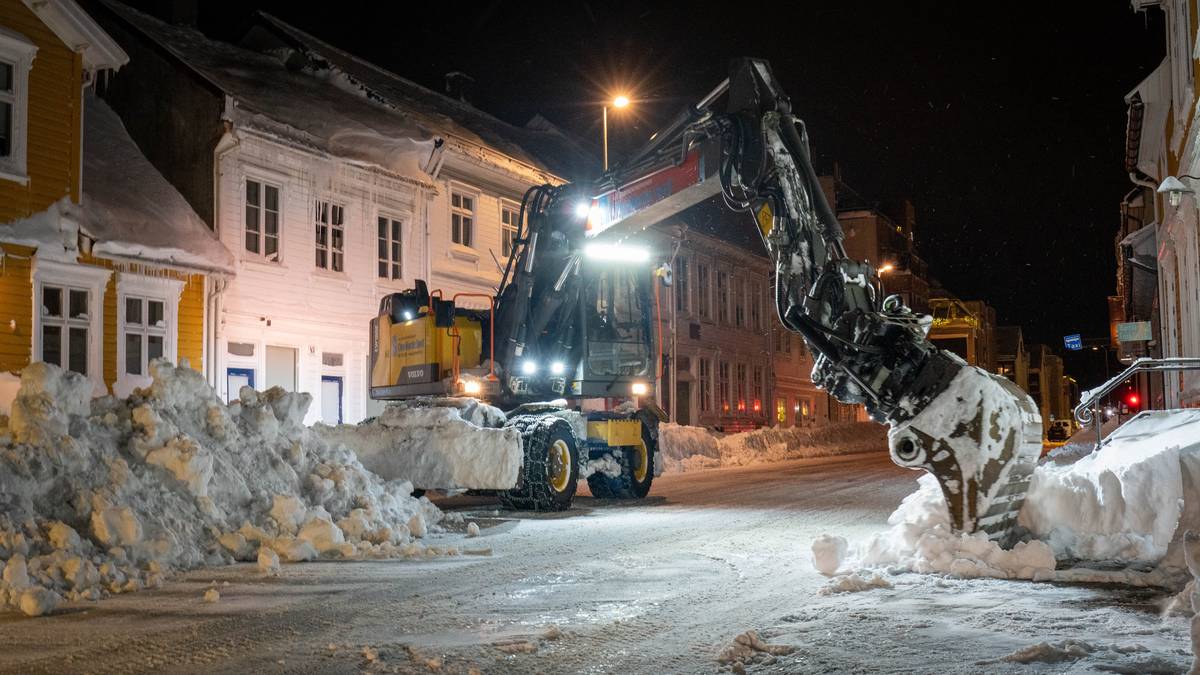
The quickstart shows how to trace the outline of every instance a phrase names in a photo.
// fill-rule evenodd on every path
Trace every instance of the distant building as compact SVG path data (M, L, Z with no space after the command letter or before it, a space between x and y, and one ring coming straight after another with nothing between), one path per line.
M1200 126L1197 119L1197 74L1200 70L1196 41L1197 4L1192 0L1132 0L1134 11L1161 11L1164 18L1165 57L1158 67L1124 98L1128 108L1125 167L1135 188L1122 203L1122 220L1118 237L1118 293L1112 304L1114 322L1151 321L1152 341L1117 346L1124 361L1142 355L1169 357L1200 357L1200 239L1196 192L1184 194L1176 207L1155 190L1167 176L1200 176ZM1140 377L1139 389L1153 407L1200 406L1200 372L1191 371ZM1191 190L1200 190L1200 182L1190 178L1181 178Z
M996 369L995 344L995 310L984 301L964 301L948 297L930 298L930 311L933 321L928 337L937 347L956 353L970 364L992 372Z
M1069 395L1071 390L1064 384L1063 360L1044 345L1037 344L1029 346L1028 357L1028 393L1038 406L1042 416L1044 429L1048 429L1051 422L1056 419L1068 419L1072 416Z
M995 330L995 368L994 372L1009 379L1024 391L1028 391L1028 356L1026 352L1021 328L1017 326L998 326Z
M666 304L664 337L666 362L660 387L664 407L675 422L730 431L772 425L809 425L828 418L827 395L811 384L812 359L801 338L780 327L772 300L772 270L759 236L746 214L734 213L716 201L708 201L654 227L657 250L674 251L673 281ZM675 316L675 332L669 327L671 307Z

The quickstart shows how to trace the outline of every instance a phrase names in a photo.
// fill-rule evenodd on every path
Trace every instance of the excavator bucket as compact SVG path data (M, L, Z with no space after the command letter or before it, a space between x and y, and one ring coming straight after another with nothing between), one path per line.
M991 539L1007 546L1042 449L1042 420L1038 409L1032 400L1011 381L954 359L957 369L947 369L945 387L910 419L893 426L889 433L889 443L892 460L899 466L928 471L938 480L948 506L952 524L958 532L983 531Z

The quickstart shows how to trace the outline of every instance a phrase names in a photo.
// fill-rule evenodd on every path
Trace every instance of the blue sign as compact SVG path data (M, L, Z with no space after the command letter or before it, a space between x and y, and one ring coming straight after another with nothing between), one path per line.
M1082 342L1080 334L1069 335L1064 336L1064 344L1067 350L1082 350Z

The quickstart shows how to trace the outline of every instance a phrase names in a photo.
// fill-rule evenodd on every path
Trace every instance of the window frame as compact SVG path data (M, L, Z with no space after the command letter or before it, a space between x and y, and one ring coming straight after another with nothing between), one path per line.
M700 413L711 413L713 408L712 401L712 360L704 357L698 357L698 383L699 409Z
M499 213L500 235L501 258L506 259L510 258L515 250L516 243L516 239L519 233L520 209L520 205L512 200L501 198L499 201ZM507 224L504 221L506 212L512 214L512 218L515 218L515 222ZM506 254L505 249L506 244L506 236L511 232L511 240L510 249Z
M32 360L42 362L42 329L45 324L41 308L44 286L85 290L89 293L87 326L88 332L87 371L84 375L93 383L93 392L104 392L103 365L104 296L112 271L101 267L53 261L35 257L33 275L34 290L31 302L33 325L30 341ZM69 314L69 291L64 297L64 312ZM69 352L64 352L64 358L69 359Z
M242 205L241 224L241 240L240 249L243 257L260 262L279 265L283 264L284 221L285 205L283 182L248 171L242 180L241 201ZM260 203L255 205L258 210L258 228L257 235L259 251L250 251L246 245L246 237L250 232L247 226L247 209L249 205L247 192L250 181L260 185ZM265 226L266 220L265 196L267 187L273 187L277 193L276 228L276 251L273 258L264 253L266 240Z
M325 244L321 244L319 228L313 230L314 255L313 259L314 267L319 273L342 276L346 275L346 258L347 240L346 216L347 206L329 198L316 197L312 200L314 209L312 223L314 228L327 227ZM340 233L341 241L340 247L335 248L334 243L335 235ZM340 225L334 222L336 213L340 213L341 217ZM318 258L323 251L325 254L324 267ZM342 269L334 269L339 256ZM327 218L327 222L322 222L321 218Z
M148 322L149 300L163 301L163 320L166 325L162 328L163 344L163 358L178 366L178 308L185 282L181 280L165 277L152 277L122 272L118 274L116 288L117 302L116 369L117 377L113 391L125 394L134 388L147 386L152 380L149 372L148 341L143 341L141 361L143 372L139 374L127 372L126 336L130 333L126 320L126 299L137 298L144 300L143 311ZM144 328L138 334L149 335Z
M723 414L728 414L732 411L731 398L732 394L731 379L731 363L727 360L719 360L717 366L717 397L721 404L720 411Z
M480 191L476 188L455 182L450 184L448 191L448 211L449 245L463 251L476 252L476 247L478 231L478 222ZM460 217L469 216L471 220L469 242L465 244L454 239L454 219L456 215ZM473 205L470 209L460 206L454 206L454 196L470 198ZM460 240L462 238L460 224Z
M717 311L717 323L721 325L729 325L730 321L729 302L729 293L730 277L729 273L723 270L717 270L715 276Z
M404 254L406 248L404 242L407 219L397 214L381 210L376 213L374 233L375 248L373 277L376 283L395 284L402 283L405 273ZM381 239L378 233L381 220L386 220L388 230L387 247L389 259L386 263L389 267L389 276L379 276L379 264L385 261L379 257L378 245ZM391 268L394 264L399 267L399 276L390 276ZM394 241L391 236L395 225L399 225L399 235ZM391 258L395 245L399 247L399 259Z
M697 289L698 293L697 308L697 315L702 321L712 322L711 301L711 285L713 281L711 265L706 262L696 262L697 274Z
M690 269L690 257L681 255L676 257L675 268L673 274L673 278L675 293L676 311L682 315L690 315L690 281L689 277Z
M11 93L0 94L12 108L11 120L12 134L10 151L8 155L0 157L0 179L14 182L24 186L30 184L27 169L28 137L28 113L29 95L28 78L38 47L23 35L9 30L0 31L0 60L11 65L13 70L12 81L13 88Z

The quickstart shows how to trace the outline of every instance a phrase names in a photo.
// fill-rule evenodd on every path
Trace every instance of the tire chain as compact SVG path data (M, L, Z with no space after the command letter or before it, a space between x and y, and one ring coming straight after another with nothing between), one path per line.
M570 425L564 420L553 416L521 415L510 420L506 427L516 428L522 435L523 462L517 487L499 494L503 506L509 509L539 511L562 510L568 506L556 501L548 480L548 465L549 457L548 438L556 424Z

